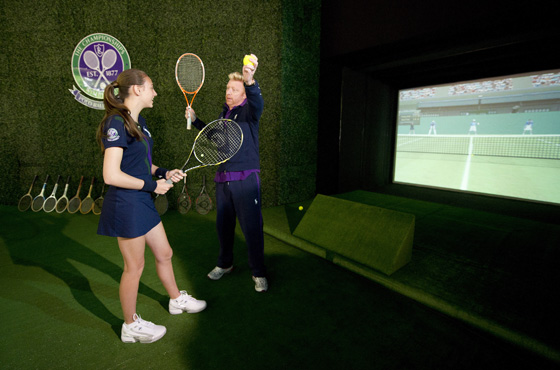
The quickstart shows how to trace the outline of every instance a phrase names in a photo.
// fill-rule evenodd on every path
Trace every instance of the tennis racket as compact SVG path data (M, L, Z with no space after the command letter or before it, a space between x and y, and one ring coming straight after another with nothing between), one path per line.
M155 199L154 200L155 207L157 211L160 216L164 214L165 214L168 209L168 200L166 195L165 194L161 195L157 194Z
M76 195L68 202L68 206L67 208L69 213L73 214L77 212L80 208L81 203L81 199L79 195L81 189L84 176L81 176L81 177L77 191Z
M86 214L90 212L92 210L94 203L94 201L91 195L95 179L95 177L92 177L92 178L88 194L86 198L82 201L80 207L80 211L82 214Z
M31 197L31 192L35 182L38 176L36 175L35 175L31 185L27 193L21 197L19 201L18 206L19 211L26 211L30 207L33 200L32 195Z
M241 147L243 142L243 133L240 127L235 121L228 119L218 119L206 125L199 133L195 139L193 146L187 160L181 169L185 173L193 169L220 164L232 158L238 151ZM199 164L186 169L193 154ZM172 183L170 178L166 183Z
M110 83L107 79L104 74L100 69L100 64L99 59L96 54L92 51L91 50L87 50L83 55L83 59L85 63L89 68L97 71L103 78L106 82L108 84Z
M181 214L186 214L190 210L192 203L190 196L188 193L187 186L187 177L188 176L184 177L184 185L181 193L178 198L177 202L178 206L178 209Z
M204 215L208 213L212 208L212 203L211 199L206 190L205 183L205 175L203 175L203 182L201 191L199 195L196 200L196 211L200 214Z
M47 212L48 213L52 212L55 208L56 206L57 200L55 196L58 186L58 183L60 179L61 175L58 175L58 177L55 183L53 190L51 194L45 201L43 205L43 211Z
M179 57L176 63L175 73L177 84L182 91L186 100L188 108L190 108L196 95L203 85L205 76L205 69L202 60L197 55L190 53L185 53ZM187 121L187 129L191 130L191 115L189 110ZM189 103L188 95L193 95Z
M103 196L105 184L103 184L101 195L94 201L93 209L93 213L96 215L100 215L101 214L104 198Z
M57 213L61 213L65 211L68 205L68 201L67 194L70 178L70 176L68 176L64 191L62 197L58 199L57 203L56 204L56 211Z
M49 175L47 175L41 191L40 194L35 197L31 206L31 209L35 212L37 212L41 210L45 201L44 194L49 177Z
M117 56L116 52L112 49L110 49L103 53L101 62L103 69L100 74L94 86L96 89L99 84L101 77L103 77L108 84L107 78L105 76L105 71L113 67L117 60Z

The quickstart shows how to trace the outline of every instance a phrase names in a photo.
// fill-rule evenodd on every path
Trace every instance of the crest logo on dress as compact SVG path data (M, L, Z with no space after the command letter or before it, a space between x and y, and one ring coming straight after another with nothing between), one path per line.
M77 44L72 55L72 73L76 84L69 90L74 96L77 101L84 105L94 109L104 110L103 95L105 87L116 79L119 74L123 71L131 68L130 58L126 49L122 43L114 37L103 33L96 33L87 36Z
M107 132L107 140L111 142L118 140L120 137L118 131L114 128L109 128L109 130Z

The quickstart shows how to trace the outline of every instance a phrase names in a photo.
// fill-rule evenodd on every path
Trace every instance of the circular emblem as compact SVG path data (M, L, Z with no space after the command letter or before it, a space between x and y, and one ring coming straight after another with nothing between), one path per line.
M117 76L123 71L131 68L130 58L126 49L122 43L114 37L103 33L96 33L85 37L78 43L72 55L72 73L75 81L79 89L86 95L94 99L102 100L105 86L116 80ZM94 108L103 109L102 102L98 102L97 106L91 106ZM96 105L95 102L87 104L81 101L84 105ZM70 91L77 97L79 95L84 99L85 97Z
M109 130L107 132L107 140L111 142L118 140L120 137L117 130L114 128L109 128Z

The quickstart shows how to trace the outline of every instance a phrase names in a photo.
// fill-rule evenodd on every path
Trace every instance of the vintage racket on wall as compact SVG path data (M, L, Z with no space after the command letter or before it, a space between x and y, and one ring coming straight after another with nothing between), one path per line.
M176 80L179 87L183 93L187 103L187 107L191 107L195 97L203 85L205 76L205 69L202 60L197 55L190 53L185 53L179 57L176 63L175 74ZM191 116L189 111L187 121L187 129L191 130ZM192 95L190 102L188 96Z
M20 211L26 211L30 207L33 200L31 193L32 190L35 182L38 176L36 175L35 175L31 185L30 186L28 192L20 198L18 205L19 212Z
M75 196L69 201L68 206L67 208L69 213L73 214L77 212L79 210L81 203L81 199L79 195L82 185L84 177L85 176L81 176L81 177L77 191Z
M91 195L93 187L95 181L95 177L92 177L92 178L88 194L85 199L81 202L80 208L80 212L83 214L87 214L88 213L92 210L94 203L94 201Z
M60 179L61 175L58 175L58 177L55 183L53 190L51 194L45 201L43 205L43 210L48 213L52 212L55 209L57 201L56 196L55 197L58 186L58 183Z
M93 209L93 213L97 215L100 215L101 213L104 199L103 195L105 186L103 183L101 195L94 201Z
M64 212L67 208L69 200L68 201L67 194L70 178L72 177L68 176L63 194L58 200L56 204L56 213L60 213Z
M41 210L45 201L44 194L49 177L49 175L47 175L41 191L40 194L35 197L31 206L31 209L35 212L37 212Z
M157 211L160 216L166 213L168 209L168 200L166 194L161 195L157 194L155 199L154 200L154 204Z

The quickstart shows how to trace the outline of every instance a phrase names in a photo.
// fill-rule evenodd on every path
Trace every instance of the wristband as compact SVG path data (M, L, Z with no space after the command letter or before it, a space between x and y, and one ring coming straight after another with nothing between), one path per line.
M167 169L160 167L155 170L155 176L159 178L163 178L166 179L166 175L168 171Z
M144 185L141 190L143 191L150 192L154 192L157 187L157 182L153 180L144 180Z

